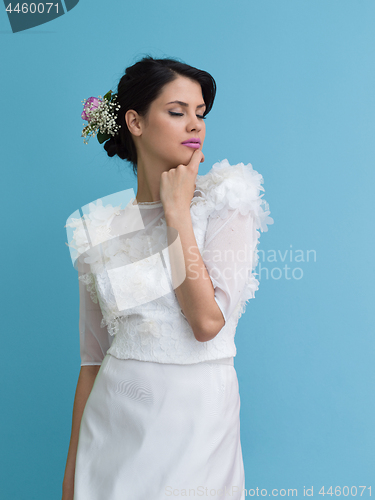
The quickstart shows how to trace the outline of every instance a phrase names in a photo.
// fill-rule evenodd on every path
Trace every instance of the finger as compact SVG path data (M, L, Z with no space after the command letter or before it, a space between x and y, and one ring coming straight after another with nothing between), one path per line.
M200 149L196 149L193 153L191 158L187 166L190 168L193 168L194 171L198 172L199 165L203 158L203 162L204 160L204 155L202 151Z

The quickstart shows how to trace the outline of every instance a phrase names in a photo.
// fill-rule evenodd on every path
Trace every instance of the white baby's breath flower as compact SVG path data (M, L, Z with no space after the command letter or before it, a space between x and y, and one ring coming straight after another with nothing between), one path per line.
M117 124L116 121L117 114L121 106L116 102L117 94L112 95L112 91L110 91L102 98L99 94L98 98L92 97L83 100L84 110L80 116L89 123L83 129L81 136L84 137L84 143L88 145L88 137L97 135L100 143L117 134L121 125Z

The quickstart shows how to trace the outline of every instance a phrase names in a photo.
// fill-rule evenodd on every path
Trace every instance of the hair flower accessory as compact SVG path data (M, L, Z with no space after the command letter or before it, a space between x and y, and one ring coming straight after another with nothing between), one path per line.
M120 105L116 103L117 95L112 93L112 89L103 96L93 97L82 100L84 108L81 117L89 123L83 129L81 137L84 137L84 143L88 145L88 137L97 135L97 138L100 144L104 142L117 134L120 127L116 122L117 113L120 108Z

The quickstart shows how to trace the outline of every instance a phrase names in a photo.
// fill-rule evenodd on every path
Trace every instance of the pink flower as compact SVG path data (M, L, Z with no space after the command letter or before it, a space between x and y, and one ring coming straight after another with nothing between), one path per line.
M84 105L84 109L81 115L82 119L89 121L90 119L90 111L98 108L100 104L102 101L95 97L91 97L86 100L86 101Z

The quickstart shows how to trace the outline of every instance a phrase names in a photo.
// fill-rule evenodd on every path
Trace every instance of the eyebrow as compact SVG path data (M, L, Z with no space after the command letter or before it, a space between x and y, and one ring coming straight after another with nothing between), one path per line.
M177 100L176 101L172 101L166 104L170 104L175 103L180 104L182 106L188 107L188 104L184 102ZM206 106L205 102L204 104L198 105L197 108L200 108Z

